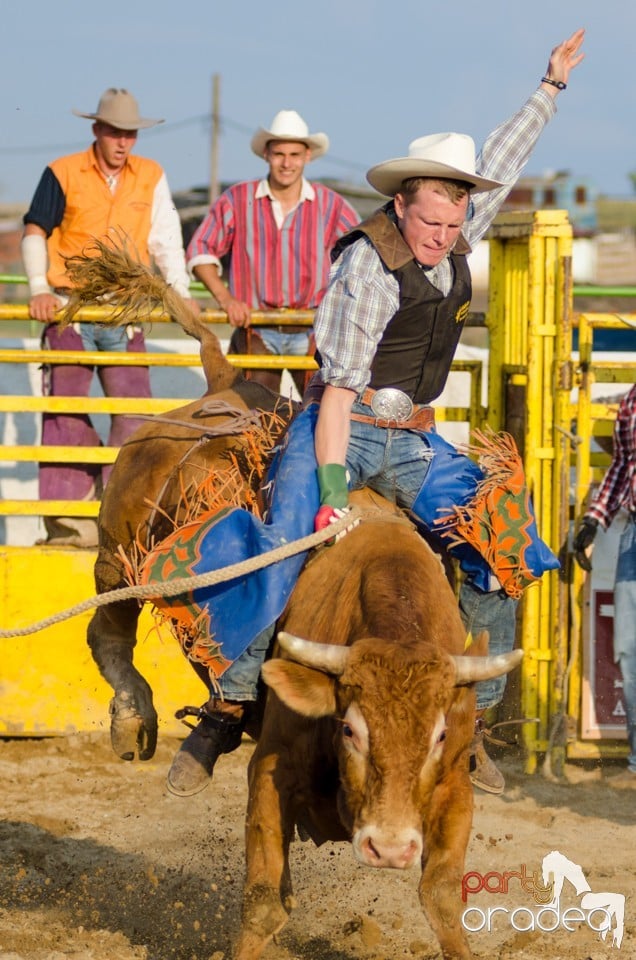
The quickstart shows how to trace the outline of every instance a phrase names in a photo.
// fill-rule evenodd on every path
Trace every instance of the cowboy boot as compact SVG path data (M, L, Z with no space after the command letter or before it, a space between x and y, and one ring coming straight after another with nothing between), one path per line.
M484 791L496 795L501 795L505 787L505 779L493 761L488 755L484 746L484 734L483 711L479 711L476 716L474 736L470 746L470 762L469 771L472 784Z
M188 714L199 717L199 723L185 739L174 758L167 777L167 789L175 796L186 797L194 795L204 789L210 782L215 764L220 755L234 751L240 744L246 720L243 704L213 698L200 708L186 707L176 712L176 718L181 719Z

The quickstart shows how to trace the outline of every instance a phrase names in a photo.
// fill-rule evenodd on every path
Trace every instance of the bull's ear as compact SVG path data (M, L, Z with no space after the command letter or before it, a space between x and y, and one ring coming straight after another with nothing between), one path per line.
M335 681L325 674L286 660L275 658L264 663L261 669L261 675L269 687L273 689L281 701L292 710L304 716L315 718L330 716L336 712Z

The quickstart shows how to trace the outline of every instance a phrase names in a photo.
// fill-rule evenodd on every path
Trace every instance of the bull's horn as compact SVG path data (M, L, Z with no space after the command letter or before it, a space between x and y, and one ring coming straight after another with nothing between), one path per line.
M300 638L281 630L278 634L278 640L281 646L291 659L303 665L335 675L340 675L344 672L349 656L349 648L333 644L324 644Z
M497 677L509 672L519 664L524 655L523 651L517 649L505 654L495 655L482 657L456 656L452 658L456 667L456 685L463 685Z

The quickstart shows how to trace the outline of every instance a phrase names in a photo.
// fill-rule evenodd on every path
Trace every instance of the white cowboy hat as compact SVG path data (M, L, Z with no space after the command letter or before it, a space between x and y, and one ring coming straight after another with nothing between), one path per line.
M258 157L263 158L267 143L272 140L298 142L304 143L312 150L311 160L325 154L329 147L329 139L325 133L309 133L307 124L295 110L280 110L272 121L270 129L259 128L253 136L251 142L251 149Z
M449 132L429 135L415 139L409 145L409 156L391 159L373 166L366 174L368 182L380 193L387 196L393 196L398 193L404 180L414 177L425 177L462 180L472 185L473 192L483 192L498 188L504 185L500 182L484 178L475 173L475 147L473 139L466 135Z
M148 128L163 122L165 120L142 118L139 114L138 103L134 96L124 89L110 88L102 94L95 113L83 113L73 108L73 115L102 122L118 129L125 130L135 130Z

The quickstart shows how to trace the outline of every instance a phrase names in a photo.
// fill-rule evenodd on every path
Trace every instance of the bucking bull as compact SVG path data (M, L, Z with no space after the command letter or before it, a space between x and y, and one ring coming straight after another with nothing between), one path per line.
M461 921L460 887L474 803L467 755L474 728L475 682L509 672L522 658L519 650L502 657L486 657L487 635L468 643L452 590L439 559L410 524L389 505L380 510L377 506L338 543L316 550L307 561L278 625L278 639L261 672L267 688L261 720L250 732L257 742L249 764L249 799L246 823L247 874L236 960L255 960L286 921L293 900L287 852L296 831L320 844L328 840L351 841L356 858L366 866L405 869L420 863L419 899L446 959L472 957ZM137 543L158 541L171 531L183 504L183 490L232 457L240 463L244 433L222 433L235 418L216 403L224 402L236 411L271 411L280 407L280 398L247 381L225 360L216 337L206 325L191 315L177 296L163 291L160 299L187 331L198 339L209 389L202 399L142 425L121 450L104 494L99 519L99 551L94 573L99 593L125 585L122 551L132 559ZM114 750L122 759L151 759L156 746L157 718L150 687L132 663L139 607L135 600L99 607L88 628L88 643L100 671L113 689L111 733ZM69 310L90 299L85 289L71 304Z

